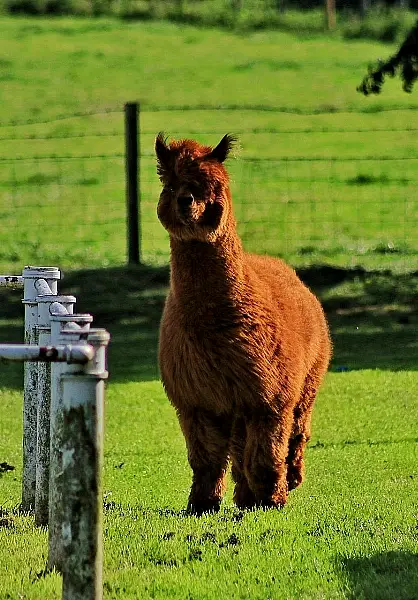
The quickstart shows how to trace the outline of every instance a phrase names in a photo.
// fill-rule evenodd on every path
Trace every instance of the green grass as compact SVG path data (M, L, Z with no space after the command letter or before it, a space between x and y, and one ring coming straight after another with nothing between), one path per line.
M105 462L105 542L104 589L106 598L260 598L362 598L369 600L391 600L394 588L400 600L413 598L418 583L416 571L418 543L416 513L417 446L416 429L411 414L416 406L417 385L411 374L364 371L329 375L316 406L313 439L307 454L307 480L301 489L292 494L284 511L239 513L231 504L230 493L220 514L197 519L183 514L190 477L186 462L184 445L173 410L169 407L158 382L111 385L108 393ZM2 520L1 537L0 598L17 597L16 592L34 599L59 598L60 581L57 574L44 574L47 540L46 532L34 529L32 519L5 511ZM0 484L6 507L15 505L19 499L18 480L20 471L19 436L15 429L20 417L19 395L10 392L2 396L2 405L9 415L7 421L2 423L2 435L8 438L7 458L16 465L17 471L4 475Z
M0 76L3 80L0 158L0 271L19 272L24 264L57 264L67 272L59 291L77 294L77 311L94 313L96 324L110 330L104 483L105 533L104 598L131 598L319 600L413 600L418 589L417 480L417 282L418 258L416 182L418 173L416 132L412 131L418 101L402 92L398 81L388 82L381 97L365 99L355 91L369 62L389 54L394 47L315 36L309 39L277 31L246 32L245 36L219 30L156 22L139 23L113 20L0 18ZM175 136L191 135L213 144L227 131L239 133L242 149L230 166L235 207L245 246L251 250L283 255L300 268L301 275L321 297L330 321L334 346L334 359L315 408L312 440L307 453L307 479L283 511L241 513L233 507L230 488L220 515L197 519L185 515L190 476L183 439L174 414L159 383L156 359L159 320L168 282L168 241L155 215L159 187L152 156L153 136L161 129ZM59 599L61 583L59 575L45 571L48 532L34 527L33 518L18 513L21 481L21 366L1 364L0 395L0 479L0 598ZM65 114L122 108L124 101L141 99L141 170L143 250L148 266L124 268L125 250L122 112L113 112L44 122ZM18 292L1 290L0 340L7 342L22 341L22 308ZM180 110L183 105L212 105L280 106L289 112L254 110ZM169 106L179 107L179 111L150 110ZM73 159L40 158L64 155Z
M228 0L167 0L163 2L144 0L122 0L115 2L107 0L49 0L1 0L0 5L0 12L36 15L44 14L86 16L114 15L126 20L167 20L175 23L205 27L218 27L241 33L262 30L275 30L294 33L306 37L327 34L338 37L374 39L386 42L399 41L405 37L414 23L414 11L401 7L380 3L370 7L364 16L354 5L350 8L337 7L336 29L331 32L327 31L327 20L324 13L324 8L319 2L311 4L310 8L303 10L299 3L281 3L268 0L246 0L241 3L235 3Z
M415 120L418 103L413 95L404 94L398 81L389 81L380 97L367 99L355 91L370 62L389 55L395 47L361 41L347 41L321 36L305 39L290 33L270 31L239 33L159 22L122 22L115 19L56 19L0 18L0 73L3 80L0 161L0 270L20 270L23 264L56 263L70 268L122 264L126 257L124 168L123 103L136 98L141 101L141 176L143 260L149 264L167 264L168 240L155 215L159 188L153 155L154 136L160 129L176 137L193 136L206 143L216 143L227 130L239 134L241 149L230 163L234 201L241 234L247 249L283 256L298 266L318 263L409 271L418 269L417 204L415 190L418 178L418 162ZM248 110L180 110L183 106L245 106ZM118 111L45 122L61 115L110 110ZM258 106L280 107L288 113L250 109ZM169 105L179 110L161 110Z
M168 279L167 268L153 269L143 267L88 270L66 274L60 290L78 295L80 311L92 310L98 325L107 327L113 336L109 350L110 380L107 393L104 486L104 598L185 598L332 599L392 600L395 588L398 600L412 600L417 586L418 535L416 494L418 440L415 423L417 393L416 278L322 268L302 270L301 275L321 296L333 331L334 353L331 369L321 390L314 413L313 436L307 452L307 479L301 488L292 493L284 511L240 513L233 505L230 485L221 514L197 519L184 513L191 478L184 443L177 421L159 382L156 361L158 324ZM61 582L58 574L46 572L47 532L34 528L33 519L14 510L20 501L21 473L21 367L2 364L0 462L16 467L0 476L0 599L22 596L36 600L59 598ZM16 341L22 337L20 294L9 290L1 291L4 318L0 323L1 340ZM119 310L121 289L124 293L124 311Z

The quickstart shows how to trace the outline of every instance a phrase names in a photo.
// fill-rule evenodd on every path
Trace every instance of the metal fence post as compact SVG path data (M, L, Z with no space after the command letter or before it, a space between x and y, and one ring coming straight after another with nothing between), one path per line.
M141 253L140 244L141 235L140 230L139 205L140 192L139 181L139 116L140 106L137 102L125 103L125 139L126 189L127 211L127 232L128 264L140 264Z
M102 600L102 494L101 490L103 454L104 400L104 381L107 377L106 364L106 350L109 340L109 335L105 330L91 329L86 341L96 349L93 360L76 372L62 374L64 411L63 428L63 471L64 519L62 527L65 558L63 565L63 600Z
M60 363L51 363L51 396L50 419L50 459L49 482L49 512L48 519L49 525L48 536L49 540L48 567L61 571L63 562L62 533L62 502L63 498L62 485L62 451L63 403L63 393L61 376L64 368L67 372L78 369L78 365L64 365ZM85 342L90 325L93 319L91 315L85 314L76 314L72 315L51 315L51 344L56 345L63 343L76 343Z
M23 461L22 484L22 498L21 507L23 511L33 510L35 505L36 471L37 408L37 372L37 364L32 362L26 362L24 368L24 396L23 419ZM56 267L27 267L23 270L24 290L24 296L23 303L25 307L25 344L37 344L37 322L38 318L36 297L41 293L57 295L57 282L60 278L60 270Z
M38 527L47 525L48 521L49 475L50 451L50 417L51 395L51 364L47 362L39 362L38 368L37 395L38 393L37 416L36 474L35 507L35 523ZM38 305L38 342L41 347L51 344L51 310L54 306L68 314L72 314L76 300L75 296L61 296L41 295L36 298Z
M23 276L4 275L0 275L0 287L4 287L8 288L17 289L23 288Z

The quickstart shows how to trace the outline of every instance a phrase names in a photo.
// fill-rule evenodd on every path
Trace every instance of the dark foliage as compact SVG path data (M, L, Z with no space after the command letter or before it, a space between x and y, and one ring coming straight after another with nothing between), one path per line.
M379 61L377 68L371 67L368 74L357 89L365 95L380 93L386 75L392 77L399 73L403 82L403 88L405 92L411 92L415 81L418 77L418 20L417 23L407 36L396 54L385 62Z

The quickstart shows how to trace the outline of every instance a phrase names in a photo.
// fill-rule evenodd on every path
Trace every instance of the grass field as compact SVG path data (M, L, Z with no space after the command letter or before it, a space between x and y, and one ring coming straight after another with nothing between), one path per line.
M216 143L227 130L239 134L241 149L230 164L235 206L246 248L284 256L299 266L318 263L409 271L418 269L418 214L415 190L418 181L417 124L418 100L402 92L400 81L388 81L380 98L365 98L355 91L370 62L390 54L394 46L313 36L307 39L282 32L264 31L240 35L214 29L199 29L160 22L138 23L113 20L0 18L0 66L2 110L0 137L0 213L3 225L0 235L0 269L20 268L22 264L53 262L69 268L123 264L126 253L125 229L123 103L137 98L141 103L141 177L143 258L149 264L167 264L167 239L156 218L155 208L159 187L152 150L155 135L160 129L175 137L194 136L206 143ZM182 106L239 107L234 110L180 110ZM96 115L53 120L58 116L99 111ZM256 106L280 108L287 112L253 110Z
M188 517L183 512L189 481L183 442L173 412L168 406L158 383L115 383L110 387L107 410L108 427L106 443L105 484L105 598L247 598L266 599L361 598L365 600L415 599L418 587L416 502L417 446L415 422L411 418L417 391L410 374L363 371L329 375L315 413L314 436L308 455L308 479L283 511L239 513L231 506L230 495L221 514L199 519ZM47 532L34 529L30 519L5 512L2 517L0 578L0 598L59 599L60 580L56 574L45 574ZM1 401L7 413L6 428L16 449L19 442L17 432L12 435L18 421L18 394L9 392ZM9 505L18 500L19 487L12 473L4 476ZM20 470L18 452L9 451L8 456ZM395 396L402 397L402 403L391 401Z
M110 330L104 483L104 598L125 600L138 598L206 600L218 599L295 600L414 600L418 599L417 406L418 389L417 294L417 144L414 123L416 96L403 94L399 82L389 81L382 97L365 99L355 92L368 62L391 52L392 47L317 37L306 39L282 33L262 32L242 36L163 23L121 23L113 20L0 19L0 48L2 120L0 148L0 268L5 272L19 271L25 263L59 264L67 273L60 290L77 294L79 311L93 312L97 324ZM196 518L185 515L190 476L183 439L175 415L160 386L156 361L158 326L168 281L167 242L154 215L158 186L151 157L154 133L162 129L174 135L194 135L210 144L227 131L241 132L242 153L231 165L237 212L247 248L289 256L323 301L332 328L334 358L314 411L313 436L307 454L307 479L282 511L240 513L233 506L230 488L220 515ZM21 367L0 364L0 599L54 600L60 598L60 576L45 571L47 531L34 528L33 519L18 513L21 482ZM123 267L125 246L122 114L118 112L18 126L11 121L47 121L63 114L118 108L135 97L143 102L141 147L144 224L143 239L148 266ZM22 309L18 293L1 289L0 340L12 342L22 339ZM150 107L197 105L273 105L306 113L321 108L322 114L296 114L261 111L152 111ZM320 157L328 161L284 161L290 157ZM110 158L40 159L52 155ZM290 133L253 133L253 129L294 131ZM323 129L323 133L293 133L297 130ZM360 156L361 162L332 160ZM389 157L389 161L365 159L369 156ZM340 129L360 130L364 133L340 133ZM63 139L15 139L32 136Z
M364 275L329 286L330 274L325 277L326 284L316 286L329 315L335 348L332 366L320 394L314 415L313 436L307 454L307 479L283 511L242 513L233 508L230 489L220 515L198 519L184 514L190 480L183 440L174 414L159 383L156 362L158 323L167 283L167 269L115 269L69 273L63 282L62 291L78 293L80 311L93 310L98 322L112 333L109 361L111 374L106 407L105 469L104 476L105 536L105 598L195 598L320 599L409 600L416 599L418 552L416 485L418 444L416 422L418 389L415 290L401 278L395 287L397 299L393 302L393 289L386 288L386 304L382 304L382 291L373 296L386 280ZM57 574L45 572L47 533L34 527L32 519L15 512L20 499L21 449L21 371L19 367L2 365L0 444L0 461L16 467L0 477L0 598L59 599L60 579ZM22 336L18 294L3 289L1 338L13 341ZM321 274L306 270L303 275L319 281ZM120 312L120 289L124 290L124 311Z

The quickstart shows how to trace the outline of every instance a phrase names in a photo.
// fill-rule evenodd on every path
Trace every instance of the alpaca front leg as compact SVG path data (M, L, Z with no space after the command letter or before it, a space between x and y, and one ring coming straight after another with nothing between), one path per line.
M265 507L275 507L279 508L285 505L288 495L287 472L287 464L286 459L288 452L289 437L292 425L292 415L287 413L282 413L279 418L275 416L253 420L247 423L247 438L244 456L244 469L250 487L255 497L257 505Z
M297 487L302 483L304 476L304 454L306 446L310 439L311 435L311 417L315 399L323 375L328 363L318 362L305 379L304 386L299 400L294 410L294 420L292 433L289 441L288 458L287 456L288 471L287 478L289 491Z
M306 446L310 439L310 425L312 408L301 415L295 410L295 422L293 431L289 443L289 448L287 460L288 467L287 478L289 491L299 486L302 482L304 478L304 454Z
M234 463L232 467L232 477L235 483L234 497L234 501L238 508L243 509L250 509L257 506L257 503L255 495L251 489L248 482L247 478L243 470Z
M188 452L188 460L193 472L193 479L188 504L188 511L199 516L206 512L218 512L226 488L225 483L228 462L229 440L231 428L231 419L224 415L220 416L196 409L187 413L179 415L182 429L185 436Z
M188 502L187 511L198 516L208 512L218 512L220 508L221 502L225 492L225 485L226 465L219 464L213 467L209 466L200 467L192 466L193 472L193 480Z
M250 509L256 505L256 501L255 496L250 487L244 471L244 454L247 436L245 419L241 417L237 417L234 422L232 428L230 447L230 452L232 463L232 477L235 483L234 496L234 503L241 509Z

